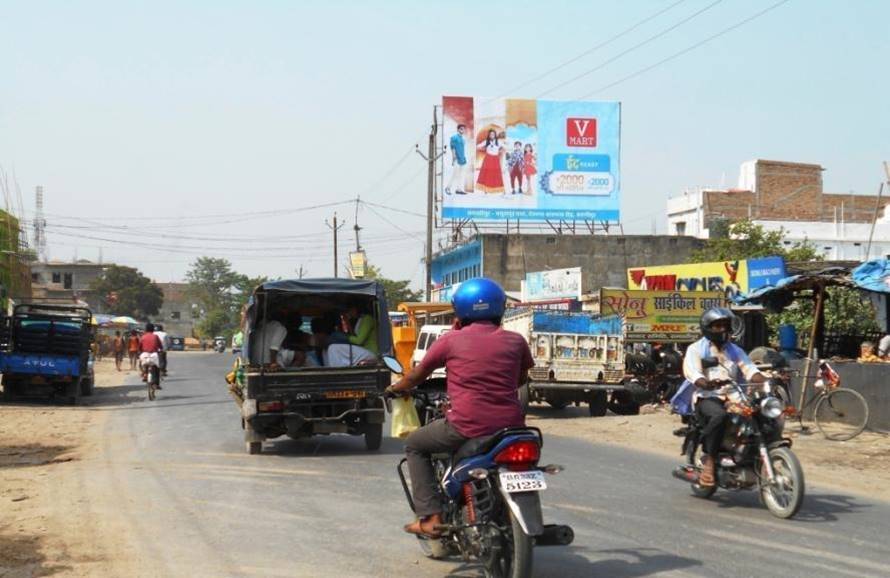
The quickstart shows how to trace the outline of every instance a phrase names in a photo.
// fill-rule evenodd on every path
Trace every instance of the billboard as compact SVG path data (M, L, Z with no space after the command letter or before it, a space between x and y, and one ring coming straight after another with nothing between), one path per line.
M620 190L620 104L615 102L560 101L447 96L443 98L444 136L442 214L443 219L471 219L480 221L521 220L531 221L588 220L615 222L619 220Z
M775 256L754 259L688 264L669 265L631 268L627 270L628 289L678 291L719 291L731 299L767 285L772 285L786 276L784 258Z
M603 288L600 292L600 312L602 316L619 315L624 318L625 339L629 342L647 342L654 341L686 343L697 340L700 336L699 320L704 311L712 307L727 306L727 301L723 292L715 291L686 291L632 290Z
M522 300L526 302L568 299L580 300L582 293L582 275L580 266L575 268L561 269L528 273L522 285Z

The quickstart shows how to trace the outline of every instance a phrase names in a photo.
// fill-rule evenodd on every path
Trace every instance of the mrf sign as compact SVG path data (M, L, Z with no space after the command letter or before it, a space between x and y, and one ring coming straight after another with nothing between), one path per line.
M784 261L782 257L765 257L756 259L632 268L627 270L628 289L637 290L662 291L715 291L723 293L729 300L739 295L744 295L755 289L774 284L786 276Z

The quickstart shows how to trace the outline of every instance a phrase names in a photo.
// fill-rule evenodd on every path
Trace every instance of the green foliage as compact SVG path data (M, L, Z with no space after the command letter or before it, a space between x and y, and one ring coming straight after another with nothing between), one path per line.
M744 220L725 226L727 234L715 236L708 240L703 248L693 253L692 262L732 261L736 260L772 256L783 256L788 261L810 261L823 259L810 243L796 243L790 246L784 245L785 235L784 228L777 231L765 231L763 227L748 220Z
M403 280L399 281L387 279L381 275L380 269L372 265L368 265L366 278L375 280L383 285L386 293L388 306L393 310L400 303L405 302L420 301L424 295L421 291L414 291L409 288L410 280Z
M230 336L236 329L240 316L240 311L255 287L265 282L268 278L262 277L252 278L234 271L229 261L221 258L199 257L192 265L185 277L189 284L188 293L199 307L198 315L200 319L196 325L196 332L199 337L212 338L219 335Z
M163 303L163 292L159 287L135 268L115 265L110 265L101 276L91 284L91 289L100 295L107 307L109 312L115 315L125 315L140 319L157 314Z
M709 239L704 247L693 254L693 262L728 261L777 255L785 258L786 262L821 261L822 257L811 243L796 243L790 246L785 245L785 230L765 231L761 226L746 220L729 225L728 234ZM825 306L825 328L827 332L857 335L879 330L874 309L868 300L862 301L862 292L840 287L828 288ZM806 299L799 299L780 313L767 315L771 338L775 340L778 326L784 324L794 325L802 339L802 343L806 343L812 329L814 302Z

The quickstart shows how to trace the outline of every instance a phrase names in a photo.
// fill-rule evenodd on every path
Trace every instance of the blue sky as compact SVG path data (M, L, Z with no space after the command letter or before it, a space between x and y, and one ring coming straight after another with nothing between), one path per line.
M34 185L45 186L51 258L97 258L100 245L104 259L137 266L159 281L180 280L193 257L203 253L230 257L236 269L254 275L293 276L301 264L310 275L328 275L331 269L327 219L336 208L286 211L355 197L419 213L425 210L425 166L411 150L429 128L432 107L443 94L498 96L677 1L413 1L242 2L87 2L0 1L0 166L21 185L26 218L32 217ZM597 89L653 64L775 3L771 0L724 0L672 31L583 78L546 94L548 98L622 101L622 209L626 232L650 233L654 221L662 231L666 195L701 185L736 184L739 164L751 157L822 163L827 191L875 194L882 175L881 160L890 159L890 113L888 81L890 2L793 0L694 51L599 93ZM382 209L358 213L369 258L389 276L420 281L423 219ZM633 32L509 96L536 97L712 4L714 0L686 0ZM343 254L352 242L353 209L341 205ZM243 222L199 215L227 215L268 210Z

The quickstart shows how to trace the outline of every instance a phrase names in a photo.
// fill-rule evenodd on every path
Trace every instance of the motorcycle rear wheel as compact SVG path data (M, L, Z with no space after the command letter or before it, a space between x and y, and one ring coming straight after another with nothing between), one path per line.
M490 543L486 549L486 556L482 559L485 578L528 578L532 577L533 557L533 539L524 533L518 521L509 510L505 507L509 523L510 531L508 535L502 535L501 544Z
M762 482L761 489L761 497L768 510L775 516L784 519L793 517L799 510L803 502L805 491L805 484L803 471L799 461L794 453L788 447L779 447L769 451L769 455L777 480L777 487L770 486L765 478Z

